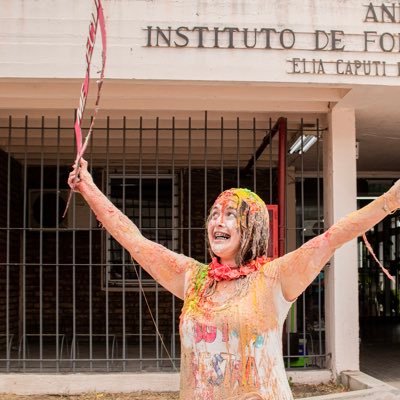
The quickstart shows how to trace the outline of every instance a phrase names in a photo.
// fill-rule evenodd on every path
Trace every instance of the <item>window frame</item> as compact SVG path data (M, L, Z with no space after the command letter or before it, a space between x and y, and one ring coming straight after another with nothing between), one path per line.
M106 230L102 242L104 264L102 268L101 286L103 291L114 291L118 292L125 291L130 291L137 292L141 290L153 292L166 290L161 286L152 278L141 278L141 269L138 263L134 263L140 279L125 279L125 286L122 279L109 279L110 272L109 269L112 265L110 256L111 244L111 236ZM128 174L114 173L108 175L105 183L110 200L112 201L111 192L112 180L119 179L125 180L134 179L141 181L146 180L171 180L172 196L173 202L171 206L172 212L172 227L167 229L171 229L172 234L171 238L172 246L174 251L179 251L180 247L180 243L179 226L181 218L180 199L181 195L179 191L179 174ZM124 264L125 267L133 264L129 255Z

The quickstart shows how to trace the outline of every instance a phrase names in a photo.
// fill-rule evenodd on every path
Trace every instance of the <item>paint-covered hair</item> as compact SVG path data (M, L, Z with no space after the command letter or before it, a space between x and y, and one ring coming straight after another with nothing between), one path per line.
M216 200L214 204L218 202L226 202L234 198L238 200L237 211L238 224L241 240L241 244L236 261L238 265L242 265L263 255L267 255L269 235L269 214L265 203L258 195L248 189L236 188L232 188L221 193ZM212 251L209 245L209 251L212 258L216 256ZM211 217L211 212L207 220L207 227Z

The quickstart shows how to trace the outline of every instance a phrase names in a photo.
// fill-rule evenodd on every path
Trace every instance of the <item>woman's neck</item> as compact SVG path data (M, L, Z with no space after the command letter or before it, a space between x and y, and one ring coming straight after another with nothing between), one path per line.
M225 266L232 268L238 268L239 266L236 261L236 259L228 258L223 258L217 257L219 263Z

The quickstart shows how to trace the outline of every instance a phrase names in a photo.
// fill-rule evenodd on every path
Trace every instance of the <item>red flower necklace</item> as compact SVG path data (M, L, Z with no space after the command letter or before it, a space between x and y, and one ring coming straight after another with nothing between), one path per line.
M266 263L268 259L266 256L261 256L239 267L231 267L227 265L220 263L215 256L209 266L208 277L216 281L230 280L234 280L244 276L246 276L255 271L258 271L262 265Z

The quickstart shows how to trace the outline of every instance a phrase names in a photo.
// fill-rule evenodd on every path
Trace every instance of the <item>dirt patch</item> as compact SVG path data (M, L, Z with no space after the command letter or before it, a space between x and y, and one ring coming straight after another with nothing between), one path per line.
M342 385L338 385L334 383L329 383L327 384L311 385L295 384L291 385L294 397L297 399L298 398L310 397L335 393L339 393L348 392L349 390Z
M146 392L134 392L136 393L124 394L90 393L79 395L42 395L22 396L6 394L4 395L0 395L0 400L179 400L179 394L175 392L154 393ZM347 392L346 388L341 385L331 384L309 385L291 384L293 392L295 398L301 398L327 394Z

